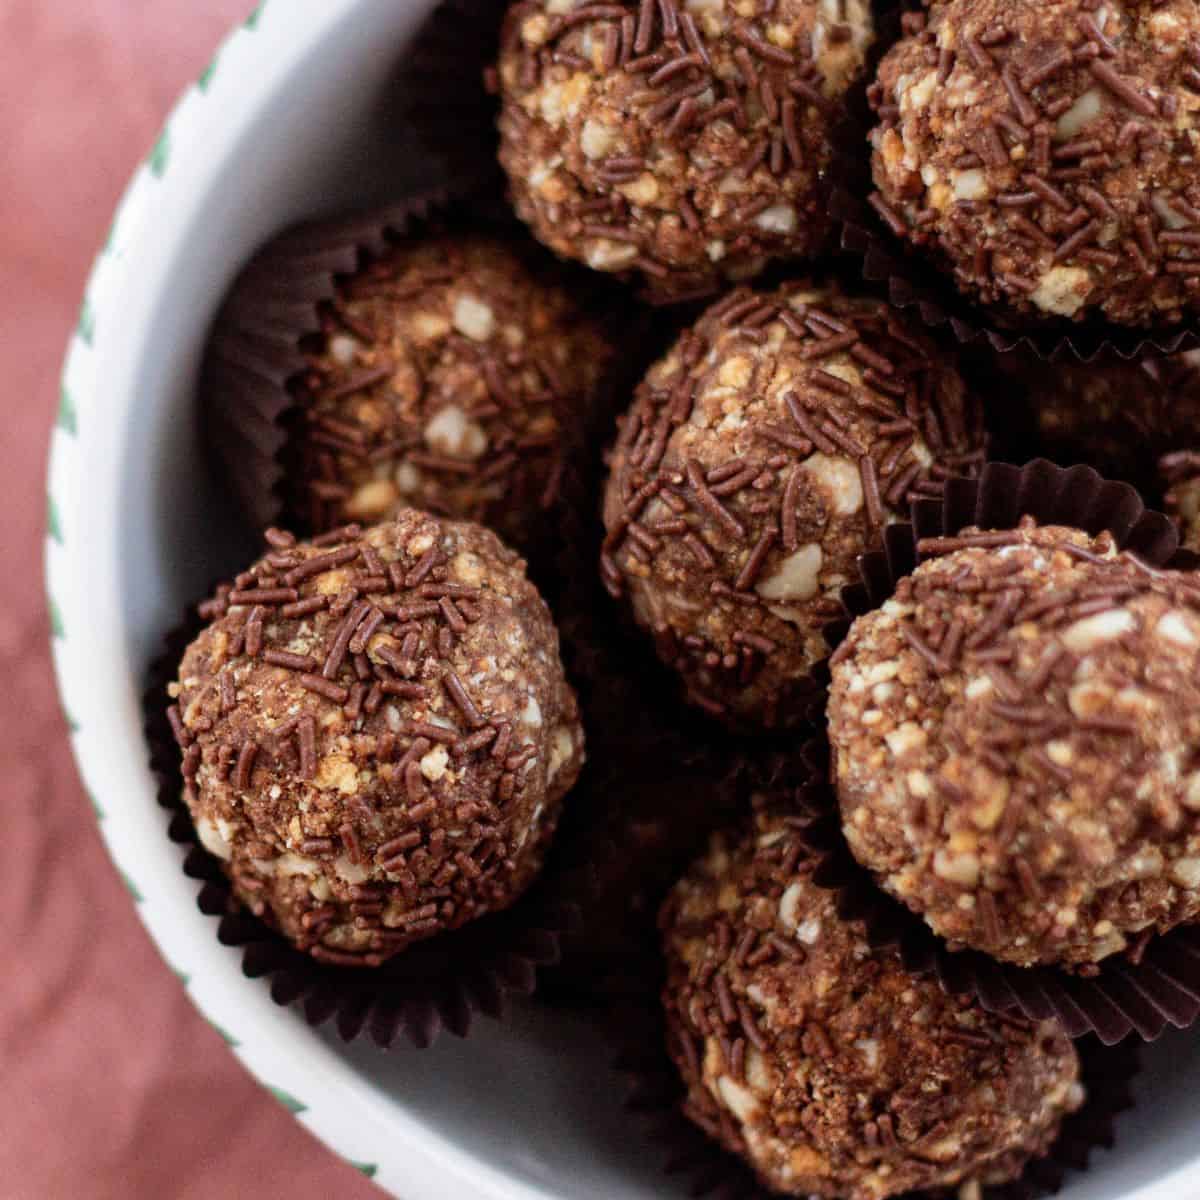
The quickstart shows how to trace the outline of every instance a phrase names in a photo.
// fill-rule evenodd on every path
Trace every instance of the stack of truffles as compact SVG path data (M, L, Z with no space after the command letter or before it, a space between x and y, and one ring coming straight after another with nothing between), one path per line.
M195 839L219 865L229 899L320 975L327 1016L345 994L386 1000L396 968L505 914L519 935L565 894L582 914L584 955L563 939L562 992L608 1010L597 959L636 942L674 1067L681 1113L780 1195L870 1200L928 1191L976 1200L1054 1154L1064 1124L1103 1107L1063 1012L1021 1005L1021 985L954 987L868 919L877 909L920 930L941 956L1086 991L1200 916L1200 583L1159 505L1200 545L1200 382L1188 351L1200 327L1200 12L1187 0L943 0L906 14L859 0L524 0L480 14L447 0L436 18L487 37L487 71L453 80L484 111L494 104L511 211L499 220L467 192L287 233L236 281L210 342L203 399L216 460L267 542L261 557L204 602L164 699ZM830 830L858 877L859 909L850 913L816 826ZM881 287L865 266L863 232L911 285ZM988 463L994 446L1023 462L1053 458L1017 472ZM857 201L856 238L841 239L847 196ZM848 604L866 562L871 603ZM933 285L944 306L909 302Z

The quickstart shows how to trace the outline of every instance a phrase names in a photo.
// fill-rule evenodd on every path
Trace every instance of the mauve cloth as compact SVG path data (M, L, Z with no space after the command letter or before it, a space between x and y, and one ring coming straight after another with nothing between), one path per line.
M327 1152L247 1076L213 1031L202 1021L144 933L104 850L71 760L51 678L41 564L45 518L44 459L57 399L57 373L89 267L125 181L151 144L173 98L199 74L226 28L246 14L250 0L0 0L0 369L4 398L0 453L0 544L7 564L0 576L0 846L3 973L0 988L0 1194L1 1200L204 1200L247 1197L358 1200L381 1196L362 1176Z

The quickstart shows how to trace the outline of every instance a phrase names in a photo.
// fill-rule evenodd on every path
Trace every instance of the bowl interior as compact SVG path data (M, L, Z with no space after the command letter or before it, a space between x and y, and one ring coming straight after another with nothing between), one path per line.
M223 291L244 259L265 237L298 218L386 199L437 176L437 164L417 150L395 118L399 99L395 65L430 0L279 0L265 7L254 45L245 37L224 56L205 99L210 111L178 134L169 171L155 191L114 312L100 312L96 352L105 364L88 404L106 406L106 431L80 430L81 448L95 466L96 487L73 507L81 541L65 571L95 583L94 636L102 640L118 699L96 697L95 668L60 661L68 707L95 712L80 725L104 733L113 756L132 756L119 769L77 738L84 773L108 815L106 833L123 868L136 853L147 874L145 917L169 960L190 965L197 1003L233 1029L253 1070L303 1078L328 1106L343 1106L356 1129L335 1129L338 1117L309 1115L314 1128L352 1156L379 1164L378 1180L413 1200L436 1196L647 1198L685 1194L659 1174L651 1155L619 1114L618 1084L599 1042L578 1019L523 1005L510 1025L487 1023L466 1044L445 1036L433 1050L380 1052L363 1043L347 1047L270 1005L263 985L242 979L237 952L216 945L213 924L194 909L194 886L182 876L143 761L135 696L163 632L212 580L238 567L250 550L200 455L193 386L207 328ZM1148 1053L1150 1068L1139 1087L1141 1108L1121 1121L1119 1147L1061 1194L1068 1200L1175 1197L1198 1190L1188 1166L1198 1155L1191 1123L1200 1111L1200 1041L1173 1033ZM404 1161L419 1141L445 1173L441 1190Z

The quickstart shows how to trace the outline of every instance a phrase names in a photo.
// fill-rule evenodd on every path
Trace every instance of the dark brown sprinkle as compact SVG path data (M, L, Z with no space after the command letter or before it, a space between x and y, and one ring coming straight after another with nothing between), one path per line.
M234 778L234 786L239 790L246 790L250 786L254 764L257 756L259 747L254 741L248 740L242 746L238 755Z
M291 570L284 578L284 583L293 588L302 581L348 563L357 557L359 553L357 546L344 546L339 549L310 558ZM313 545L319 545L318 540L314 538ZM292 600L297 600L293 595Z
M228 600L230 605L257 606L271 606L287 604L298 600L298 594L294 587L281 587L277 588L261 588L231 591Z
M329 602L329 597L323 594L306 598L284 606L280 610L280 616L285 619L296 619L311 615L326 608Z
M299 682L305 689L316 693L337 704L344 704L349 695L348 689L334 683L327 679L317 675L307 673L299 676Z
M448 694L453 702L473 728L478 728L486 723L486 719L479 710L454 671L447 669L443 677L443 684Z
M316 665L315 659L308 655L303 655L275 649L266 649L262 656L266 663L288 669L305 672L312 671Z
M768 527L762 534L744 564L734 584L735 590L746 591L753 587L762 569L770 550L778 536L777 530L773 527Z
M1158 115L1155 104L1118 73L1109 63L1101 59L1095 59L1090 66L1091 74L1115 96L1140 115L1147 117L1152 117Z

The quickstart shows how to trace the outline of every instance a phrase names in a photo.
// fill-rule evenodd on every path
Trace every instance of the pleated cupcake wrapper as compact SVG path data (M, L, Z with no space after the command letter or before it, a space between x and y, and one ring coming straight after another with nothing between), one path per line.
M1195 319L1166 329L1149 330L1088 321L1076 325L1065 322L1025 323L1009 327L956 288L947 269L943 271L931 257L904 245L860 195L842 187L833 193L831 213L840 227L840 249L855 259L860 277L885 294L888 300L932 331L950 335L962 346L985 344L998 354L1021 350L1045 361L1095 363L1174 354L1200 347L1200 322Z
M830 781L828 740L822 732L806 747L805 758L814 766L811 795L825 815L810 826L809 841L825 858L815 881L839 892L838 909L843 917L862 921L872 945L898 947L906 966L915 973L935 975L947 992L972 994L991 1012L1018 1010L1033 1020L1056 1017L1073 1038L1091 1033L1110 1046L1133 1034L1152 1042L1169 1026L1186 1028L1200 1016L1200 925L1186 925L1150 939L1136 959L1121 954L1102 961L1090 978L1048 966L1025 968L996 961L974 950L952 952L918 916L880 889L868 871L855 862L841 833L836 792ZM1040 459L1025 465L987 464L978 480L952 479L942 501L919 501L912 506L912 522L889 527L883 549L860 559L861 581L843 591L846 618L829 626L825 635L834 648L843 641L852 620L881 606L920 561L917 544L923 538L953 536L970 525L987 530L1013 529L1026 514L1040 523L1078 527L1094 535L1108 529L1121 547L1135 553L1152 566L1195 569L1200 559L1178 548L1178 534L1168 517L1149 510L1130 485L1105 480L1089 467L1062 468Z
M487 232L515 242L554 271L584 309L605 321L618 345L638 318L612 299L612 284L580 269L561 267L529 241L519 223L499 205L495 190L483 192L463 181L364 214L318 221L289 231L267 243L238 277L223 304L210 337L201 378L201 407L208 451L254 531L276 524L312 533L296 501L296 457L290 433L301 410L294 388L309 364L304 348L306 340L321 332L321 308L337 296L340 282L405 238L442 230ZM520 548L528 555L538 584L557 543L554 517L548 513L541 539Z
M849 261L848 269L929 330L964 347L977 347L1003 354L1020 351L1043 361L1096 362L1139 359L1157 355L1168 355L1200 346L1200 320L1163 330L1128 329L1106 323L1024 322L1008 326L957 289L948 270L943 270L933 257L897 238L867 200L875 190L870 171L870 147L864 139L849 185L834 187L829 208L837 229L838 248ZM903 33L905 15L924 11L918 0L876 0L878 38L876 63ZM868 130L878 123L873 114L865 122Z
M609 1028L614 1047L614 1067L626 1089L626 1107L638 1118L648 1140L659 1149L664 1171L680 1178L689 1195L717 1200L769 1200L774 1195L756 1177L746 1163L714 1141L681 1112L684 1089L679 1073L665 1052L666 1032L660 996L663 977L663 959L655 944L631 975L640 981L640 990L630 990ZM1018 1181L983 1189L983 1200L1032 1200L1058 1191L1069 1172L1085 1171L1094 1150L1114 1145L1116 1116L1132 1107L1131 1085L1140 1067L1140 1041L1133 1039L1108 1047L1090 1033L1077 1042L1087 1099L1082 1109L1066 1119L1047 1155L1028 1164ZM842 861L849 851L819 834L821 824L830 824L823 780L827 759L824 746L812 741L796 751L759 756L748 766L747 783L767 794L770 806L785 805L810 823L809 859L815 884L841 888ZM862 921L843 889L842 917ZM909 1193L909 1200L938 1200L928 1193ZM867 929L867 936L879 945L875 931ZM863 906L868 915L875 911L873 902Z
M298 408L292 388L309 365L301 343L321 331L320 308L336 297L339 280L353 274L366 261L382 255L395 238L410 235L434 220L441 220L463 203L465 191L449 186L367 214L307 223L287 231L263 246L235 280L216 319L206 350L200 383L202 426L209 452L240 508L256 531L274 524L297 524L286 502L286 460L289 443L288 419Z
M221 944L239 949L244 976L263 981L276 1005L294 1005L313 1028L330 1023L347 1043L365 1035L385 1049L405 1037L417 1048L429 1047L441 1030L466 1038L479 1015L503 1020L512 999L533 995L540 972L560 960L562 940L580 921L579 907L567 898L553 900L539 881L510 908L412 946L375 968L342 967L320 963L291 945L280 933L240 904L218 860L203 850L183 799L180 754L166 717L166 685L173 679L184 650L204 625L194 611L166 640L163 654L150 668L144 702L145 731L160 804L170 813L168 835L185 850L182 871L198 883L197 904L203 913L214 919L214 931Z

